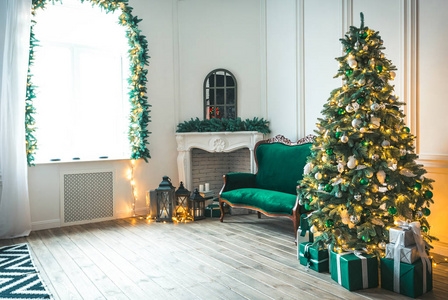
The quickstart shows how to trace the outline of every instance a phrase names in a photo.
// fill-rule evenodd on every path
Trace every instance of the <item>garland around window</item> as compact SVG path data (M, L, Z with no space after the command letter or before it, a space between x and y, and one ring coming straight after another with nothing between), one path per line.
M146 161L151 156L147 147L148 142L147 140L149 133L146 127L150 121L149 110L150 106L147 101L147 90L146 86L148 70L144 67L148 65L148 43L145 36L141 34L137 24L142 20L132 15L133 8L127 5L128 0L79 0L82 2L89 2L93 5L97 5L107 13L121 8L122 13L119 17L119 23L126 28L126 32L130 49L128 50L129 55L131 75L128 79L130 89L128 94L131 105L130 118L130 125L128 133L132 152L131 159L137 159L142 158ZM36 22L33 19L31 29L30 40L29 63L27 82L25 119L26 133L26 146L27 160L29 165L33 165L34 157L37 146L37 141L34 135L35 128L35 120L33 116L35 112L33 101L35 97L35 87L32 83L32 78L31 67L34 62L34 47L38 46L38 40L34 37L33 28ZM49 0L32 0L32 15L34 16L37 9L44 9ZM51 0L53 4L56 1L63 1L59 0Z

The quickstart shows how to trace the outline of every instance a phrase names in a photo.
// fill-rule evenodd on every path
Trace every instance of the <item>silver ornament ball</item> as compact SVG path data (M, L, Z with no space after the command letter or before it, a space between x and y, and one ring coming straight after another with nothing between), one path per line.
M359 223L360 221L360 217L355 215L353 215L350 217L350 221L355 224Z
M341 142L346 143L348 142L349 138L345 135L344 134L341 138Z

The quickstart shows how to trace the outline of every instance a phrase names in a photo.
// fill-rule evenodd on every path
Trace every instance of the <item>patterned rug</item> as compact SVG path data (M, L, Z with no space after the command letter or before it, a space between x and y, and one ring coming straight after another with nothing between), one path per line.
M35 267L31 258L28 244L21 244L17 245L13 245L0 248L0 300L7 299L52 299L36 268Z

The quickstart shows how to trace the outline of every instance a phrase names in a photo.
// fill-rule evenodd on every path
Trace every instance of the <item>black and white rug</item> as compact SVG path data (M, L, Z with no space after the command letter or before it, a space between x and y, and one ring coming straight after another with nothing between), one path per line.
M0 300L9 299L52 299L36 268L35 267L31 258L28 244L21 244L17 245L13 245L0 248Z

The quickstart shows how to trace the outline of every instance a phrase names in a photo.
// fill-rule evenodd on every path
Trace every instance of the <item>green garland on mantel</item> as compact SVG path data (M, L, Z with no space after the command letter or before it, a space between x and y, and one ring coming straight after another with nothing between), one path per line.
M144 68L149 64L148 43L145 36L141 34L141 30L139 30L137 24L142 20L132 15L133 8L127 5L128 0L79 0L82 2L89 2L93 5L97 5L107 13L120 9L122 13L119 17L118 23L126 27L126 33L130 49L128 50L129 55L131 75L128 79L130 89L128 93L131 105L130 118L129 116L130 124L128 133L132 151L131 159L137 159L142 158L147 162L150 157L147 138L150 133L147 129L150 118L149 114L151 105L147 103L147 89L146 87L148 70ZM32 20L30 39L30 52L27 83L26 102L26 116L25 120L26 130L26 148L28 165L33 165L34 155L37 148L37 142L34 136L35 126L33 99L36 97L34 91L36 87L32 83L32 74L30 70L34 60L34 47L38 45L38 40L34 37L33 28L36 22ZM44 9L48 2L63 2L60 0L32 0L32 15L35 15L37 9Z
M268 125L269 121L262 119L264 118L259 119L255 117L254 119L250 119L242 120L241 118L231 119L219 119L215 118L208 120L201 120L198 118L189 120L179 124L178 123L177 130L178 133L189 132L215 132L232 131L230 132L239 131L256 131L265 134L271 133Z

